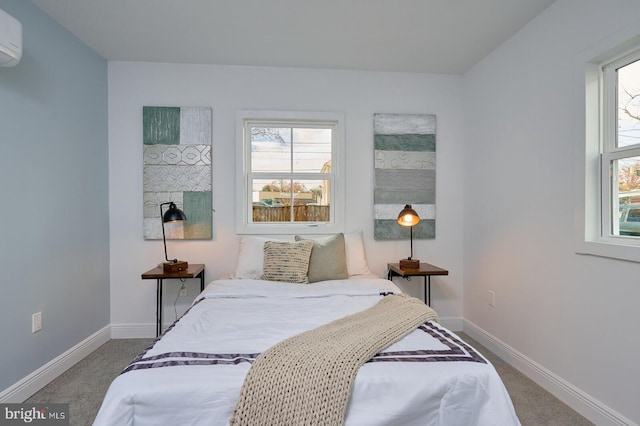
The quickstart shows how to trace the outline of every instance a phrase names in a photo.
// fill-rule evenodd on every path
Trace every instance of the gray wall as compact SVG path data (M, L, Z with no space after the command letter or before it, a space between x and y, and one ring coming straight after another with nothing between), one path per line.
M108 142L107 137L107 63L29 1L19 0L0 0L0 8L22 22L24 45L22 61L17 67L0 69L0 304L0 389L5 389L109 324ZM38 311L42 312L44 329L37 333L31 334L31 316Z

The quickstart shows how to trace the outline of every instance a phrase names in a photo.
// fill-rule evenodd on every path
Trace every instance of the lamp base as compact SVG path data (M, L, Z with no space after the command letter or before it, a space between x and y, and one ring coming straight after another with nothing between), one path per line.
M186 272L188 268L188 262L184 261L179 261L175 262L164 262L163 264L163 268L164 272L170 272L168 273L179 272Z
M420 261L416 259L402 259L399 261L399 265L401 269L419 269L420 267Z

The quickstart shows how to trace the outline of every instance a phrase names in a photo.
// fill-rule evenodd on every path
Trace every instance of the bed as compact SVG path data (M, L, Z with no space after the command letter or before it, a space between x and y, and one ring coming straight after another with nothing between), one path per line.
M393 282L372 276L359 256L361 274L348 274L357 270L356 258L352 253L346 278L320 280L305 284L253 278L246 265L238 265L234 278L212 281L196 299L188 311L174 323L124 370L110 386L94 425L228 425L247 374L259 355L278 343L337 320L375 307L382 299L402 292ZM472 347L436 321L427 321L365 362L359 369L353 381L344 419L344 425L519 425L518 420L507 391L492 365ZM265 248L262 269L263 278L269 262ZM249 248L241 246L241 260ZM312 253L322 243L314 242ZM255 266L253 273L258 273L262 266ZM311 259L306 271L312 271Z

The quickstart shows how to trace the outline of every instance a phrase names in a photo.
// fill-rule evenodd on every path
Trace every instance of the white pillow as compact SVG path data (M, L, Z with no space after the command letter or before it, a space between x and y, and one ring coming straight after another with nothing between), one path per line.
M233 277L235 279L261 279L263 274L264 244L267 241L288 241L283 239L269 238L265 237L247 236L244 235L240 237L240 244L238 258L236 268Z
M370 274L365 252L362 231L355 231L357 232L347 233L344 234L345 241L346 259L349 276L361 275L366 274Z

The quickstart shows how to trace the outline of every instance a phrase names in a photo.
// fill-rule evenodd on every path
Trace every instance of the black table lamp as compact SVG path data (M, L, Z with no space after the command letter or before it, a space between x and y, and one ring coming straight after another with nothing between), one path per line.
M166 262L163 263L163 268L164 272L175 272L186 271L188 268L188 262L184 261L179 261L176 259L169 260L167 254L165 230L164 223L170 223L186 221L187 218L183 211L177 208L176 204L173 202L160 203L160 209L162 222L162 226L164 249ZM162 211L162 207L169 204L169 207L163 215Z
M416 259L413 259L413 239L412 234L413 226L417 225L420 221L419 216L415 210L413 210L411 204L406 204L403 210L399 213L397 221L398 225L410 227L410 235L411 249L410 256L406 259L402 259L398 262L401 269L419 269L420 261Z

